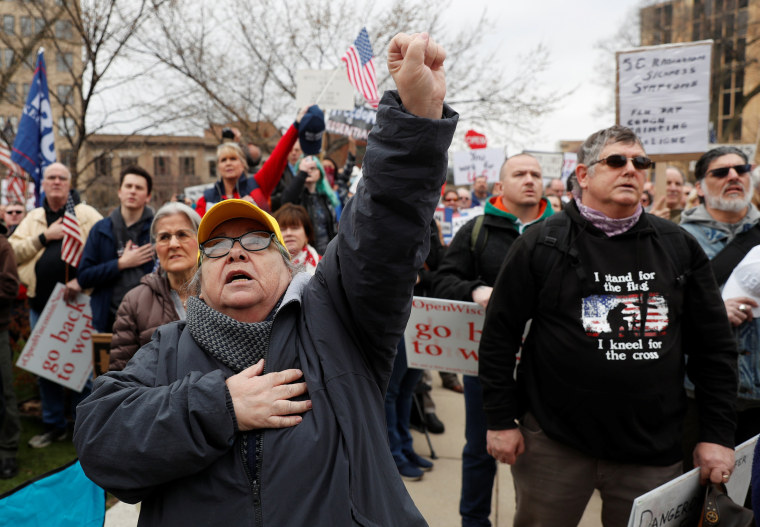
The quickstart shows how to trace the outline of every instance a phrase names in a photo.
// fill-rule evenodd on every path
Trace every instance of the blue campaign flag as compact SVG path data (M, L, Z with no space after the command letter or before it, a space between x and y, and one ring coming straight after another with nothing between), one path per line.
M41 47L38 54L36 67L26 102L19 123L10 158L24 169L32 178L35 184L36 205L40 206L40 185L44 168L56 161L53 126L53 120L50 102L44 57L44 51Z

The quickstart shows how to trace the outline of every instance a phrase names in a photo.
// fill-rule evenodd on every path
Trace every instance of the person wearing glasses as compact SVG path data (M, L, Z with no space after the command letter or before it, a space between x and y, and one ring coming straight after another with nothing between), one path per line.
M13 200L5 207L4 216L4 222L8 231L7 236L10 236L23 219L25 215L25 208L22 202Z
M681 226L695 237L709 258L719 286L723 288L729 276L752 248L760 243L760 213L751 202L754 187L751 172L751 167L744 152L735 147L723 146L712 149L701 156L695 167L696 189L703 203L693 209L685 211L682 215ZM739 384L737 408L737 428L735 438L737 445L760 433L760 371L757 367L760 357L760 318L755 318L760 298L760 291L748 287L742 294L726 299L724 303L726 312L737 339L738 349L743 351L739 357ZM758 277L749 276L756 281Z
M329 526L370 525L417 527L427 525L405 489L387 443L384 398L396 350L410 312L413 287L428 250L429 229L446 172L447 154L459 116L445 104L444 51L426 34L396 35L389 45L388 65L399 91L384 93L364 160L364 178L343 213L341 228L313 275L295 272L277 220L250 202L234 199L224 200L207 211L198 228L199 266L195 281L200 295L187 298L186 320L159 327L151 342L138 351L122 371L106 373L95 380L92 395L79 406L74 440L81 464L89 478L127 503L141 501L139 525Z
M149 342L156 328L173 321L185 319L185 305L190 292L187 286L197 269L198 249L197 232L201 217L194 210L182 203L171 202L162 206L155 215L150 229L159 263L159 269L142 277L139 284L125 295L118 309L113 326L109 370L121 370L141 346Z
M694 382L700 427L693 457L703 482L726 483L734 467L734 444L737 349L707 256L694 238L673 222L642 212L641 199L647 169L652 165L638 137L629 128L614 126L592 134L579 149L575 198L564 210L529 229L515 241L495 283L487 311L479 351L479 369L487 426L487 450L499 462L511 464L517 503L514 525L577 526L595 488L603 500L602 522L605 527L627 525L634 498L682 474L682 430L688 402L683 383L685 371ZM738 177L732 173L727 180L710 181L713 194L738 192ZM747 161L738 158L715 167L742 166ZM523 350L515 379L516 354ZM527 321L533 319L522 346Z

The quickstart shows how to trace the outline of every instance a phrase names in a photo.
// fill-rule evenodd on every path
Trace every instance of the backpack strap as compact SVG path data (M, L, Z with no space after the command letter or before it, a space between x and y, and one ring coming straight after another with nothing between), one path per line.
M471 234L470 241L470 252L473 258L477 277L481 276L480 256L485 247L488 236L488 228L483 228L485 220L485 214L476 217Z
M717 282L720 285L724 284L728 279L735 268L752 248L760 243L760 223L747 230L739 234L711 260L711 266Z

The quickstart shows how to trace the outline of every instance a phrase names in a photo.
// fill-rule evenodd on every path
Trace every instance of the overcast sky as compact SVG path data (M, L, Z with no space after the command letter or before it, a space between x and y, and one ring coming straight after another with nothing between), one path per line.
M510 60L542 43L549 49L551 62L548 74L542 77L555 88L578 87L557 112L535 123L537 131L536 139L523 139L520 144L508 145L509 154L523 149L556 151L557 141L565 139L583 139L598 129L611 125L614 121L614 107L609 87L599 83L599 75L596 71L601 55L597 48L598 41L611 36L630 19L634 8L640 4L640 0L579 0L572 2L561 0L539 0L496 2L481 0L453 0L445 15L447 23L455 27L461 24L475 24L483 8L487 6L490 18L496 21L497 32L489 37L489 44L499 46ZM598 115L599 100L611 100L608 115Z

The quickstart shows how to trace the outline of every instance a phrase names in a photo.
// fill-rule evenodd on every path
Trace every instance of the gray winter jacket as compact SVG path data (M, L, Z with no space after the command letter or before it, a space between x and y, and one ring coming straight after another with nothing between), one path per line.
M240 433L236 432L231 401L224 382L233 372L199 348L181 321L159 328L154 340L139 351L124 370L98 377L92 395L78 407L74 442L87 476L127 502L143 501L139 526L205 525L234 526L414 526L427 525L406 491L388 449L383 400L397 345L408 318L415 278L428 253L428 230L446 170L446 154L458 116L447 107L442 120L421 119L404 112L397 95L388 91L383 98L364 161L364 182L344 210L338 236L332 241L313 278L295 276L274 319L265 372L301 368L314 406L297 427L264 430L258 480L249 480Z

